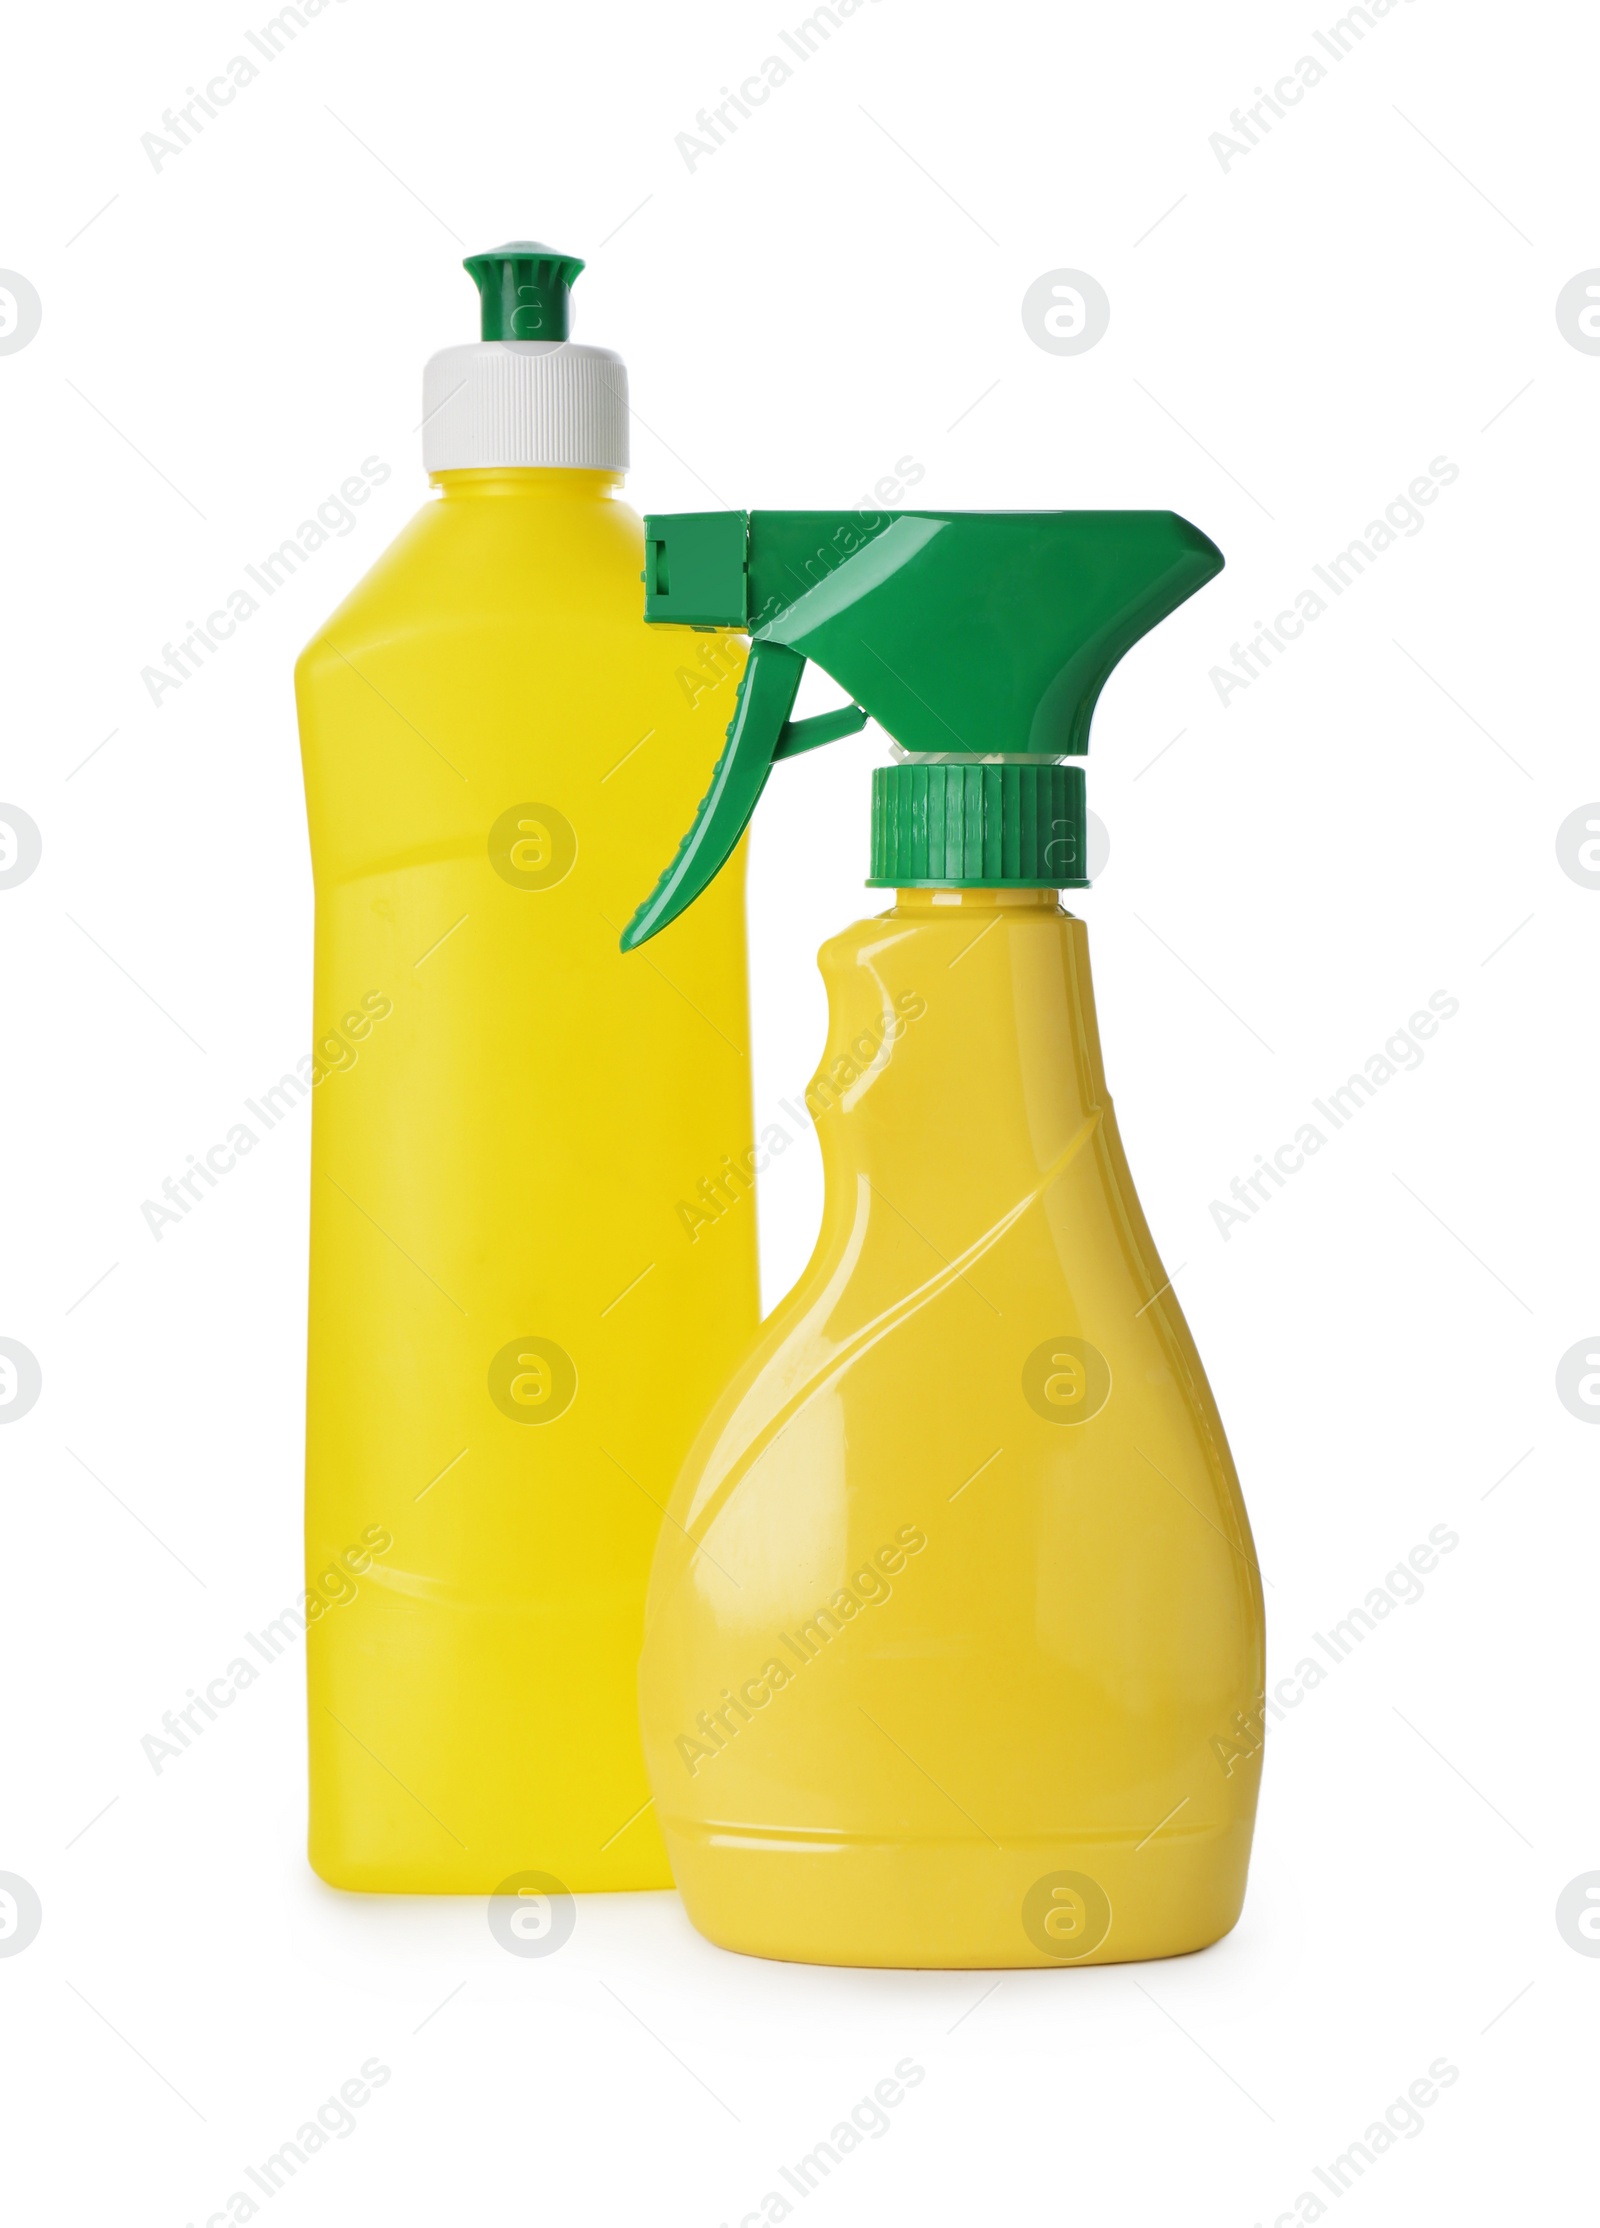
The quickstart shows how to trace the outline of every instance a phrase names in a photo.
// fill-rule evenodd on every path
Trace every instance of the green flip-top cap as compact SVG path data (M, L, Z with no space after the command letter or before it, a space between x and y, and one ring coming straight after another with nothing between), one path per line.
M466 258L463 265L478 286L481 300L481 340L561 342L570 336L570 289L585 267L584 259L559 252L538 242L516 241Z
M1223 567L1221 551L1199 530L1172 512L756 512L646 518L646 621L748 632L752 645L723 752L706 796L673 861L623 932L624 949L637 946L674 920L714 878L741 838L775 761L856 731L872 716L902 746L903 762L874 773L872 883L889 887L1086 887L1084 773L1060 761L1084 754L1101 689L1125 651ZM824 668L854 699L846 709L795 722L790 716L808 657Z

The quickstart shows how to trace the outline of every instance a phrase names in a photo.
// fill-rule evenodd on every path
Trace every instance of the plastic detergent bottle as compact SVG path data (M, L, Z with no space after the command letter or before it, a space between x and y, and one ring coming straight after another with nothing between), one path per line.
M876 719L903 748L873 779L872 880L896 901L823 947L830 1030L809 1094L827 1183L821 1233L809 1266L747 1350L690 1451L658 1541L639 1676L647 1763L672 1867L692 1920L718 1944L771 1957L873 1966L1034 1967L1155 1957L1199 1948L1229 1930L1241 1909L1260 1767L1238 1725L1255 1721L1263 1674L1262 1598L1252 1540L1216 1406L1133 1190L1103 1079L1085 925L1059 907L1058 891L1085 886L1083 753L1097 696L1119 656L1222 566L1208 539L1172 513L842 514L755 512L646 520L648 619L748 631L753 644L724 755L677 859L627 929L638 946L714 892L775 760ZM850 708L795 725L788 716L808 656L851 693Z
M758 1321L753 1202L691 1243L679 1207L752 1141L741 866L641 964L616 948L629 910L706 783L736 691L742 645L711 669L638 621L642 526L619 494L628 457L626 371L616 355L567 340L576 258L522 241L467 261L482 294L482 342L436 354L424 374L424 459L434 494L300 657L297 684L316 897L315 1018L323 1072L313 1116L306 1511L311 1863L347 1889L486 1893L525 1873L576 1890L670 1885L640 1754L634 1679L650 1556L665 1500L695 1426Z

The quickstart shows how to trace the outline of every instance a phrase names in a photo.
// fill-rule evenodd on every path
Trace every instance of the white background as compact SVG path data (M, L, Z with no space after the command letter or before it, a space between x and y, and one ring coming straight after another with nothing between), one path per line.
M43 830L39 871L0 896L5 1202L0 1329L39 1357L43 1397L1 1437L6 1627L0 1864L39 1892L43 1930L0 1970L0 2077L19 2220L202 2224L369 2057L392 2077L266 2211L286 2220L738 2222L902 2058L925 2070L889 2124L795 2210L820 2219L1275 2222L1307 2191L1352 2220L1566 2218L1576 2192L1600 1966L1557 1931L1557 1894L1600 1863L1592 1733L1596 1433L1556 1397L1557 1362L1600 1329L1592 1122L1597 894L1562 871L1555 831L1598 793L1593 694L1595 359L1557 330L1557 292L1600 258L1591 124L1598 37L1584 9L1399 0L1337 65L1312 40L1334 5L1060 7L868 0L721 149L689 166L675 141L809 11L749 4L565 8L336 0L183 152L154 169L139 140L239 51L254 15L227 5L23 10L7 34L1 256L43 299L39 336L1 361L7 674L1 794ZM585 255L578 333L621 350L633 379L636 506L842 505L914 456L920 504L1175 507L1214 535L1229 569L1130 658L1105 694L1088 767L1111 863L1087 896L1110 1080L1135 1175L1227 1420L1262 1556L1275 1680L1438 1525L1460 1544L1270 1735L1250 1896L1234 1936L1184 1962L1004 1978L769 1967L705 1946L669 1894L587 1901L560 1956L515 1960L490 1938L482 1903L341 1897L304 1864L301 1662L285 1662L157 1779L139 1740L298 1592L307 1127L286 1125L158 1246L139 1209L305 1048L312 911L289 671L297 648L420 502L420 365L476 328L462 253L529 233ZM872 734L783 770L752 856L758 1119L804 1086L822 1039L816 944L879 900L861 892ZM139 673L372 453L393 478L198 677L153 707ZM1209 673L1441 455L1460 476L1267 675L1223 705ZM1307 1167L1225 1240L1209 1208L1439 990L1460 1012ZM1022 327L1024 290L1059 266L1092 272L1111 299L1110 332L1085 355L1047 354ZM802 1265L820 1205L811 1140L778 1163L761 1203L769 1301ZM1314 2177L1440 2057L1460 2076L1344 2198ZM1328 76L1226 169L1209 140L1309 53Z

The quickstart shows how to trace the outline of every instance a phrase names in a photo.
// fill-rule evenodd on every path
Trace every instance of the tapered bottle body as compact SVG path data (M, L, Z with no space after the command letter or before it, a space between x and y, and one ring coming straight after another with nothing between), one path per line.
M682 685L682 649L639 624L642 532L611 471L521 469L441 473L436 495L314 640L296 669L317 903L306 1507L312 1863L346 1888L485 1893L525 1871L579 1890L669 1884L642 1768L633 1686L649 1560L665 1496L701 1413L754 1330L757 1313L753 1212L711 1246L692 1244L679 1204L751 1140L741 872L640 965L618 952L619 924L706 785L737 682L737 651Z
M1251 1535L1215 1403L1136 1199L1104 1085L1084 928L1044 891L901 892L894 910L838 936L820 955L831 1007L828 1047L809 1095L827 1178L823 1227L809 1268L760 1332L690 1452L657 1547L640 1673L647 1762L673 1869L692 1918L717 1943L778 1958L888 1966L1040 1966L1161 1956L1204 1946L1235 1924L1244 1892L1259 1762L1241 1762L1235 1713L1254 1713L1263 1671L1263 1602Z

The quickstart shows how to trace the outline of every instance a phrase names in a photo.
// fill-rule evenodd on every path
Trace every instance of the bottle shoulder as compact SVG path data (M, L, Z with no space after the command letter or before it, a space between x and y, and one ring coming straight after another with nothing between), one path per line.
M440 637L499 636L598 624L641 633L643 525L630 506L616 498L586 501L451 500L435 495L426 500L305 645L295 667L299 688L367 649L402 650L407 642L435 643Z

